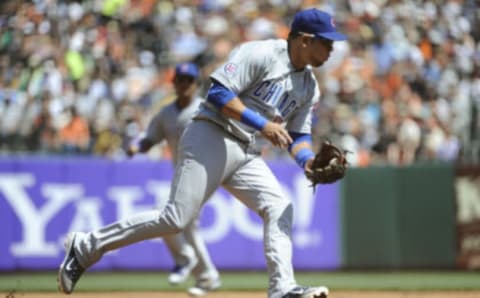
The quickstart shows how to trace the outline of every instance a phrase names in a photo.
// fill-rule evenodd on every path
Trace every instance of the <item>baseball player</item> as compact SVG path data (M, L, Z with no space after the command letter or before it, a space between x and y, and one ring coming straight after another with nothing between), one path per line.
M291 258L292 254L291 231L293 217L292 202L285 197L277 180L264 161L253 148L256 132L260 133L275 146L287 149L295 160L306 172L310 172L314 154L311 148L311 122L313 106L319 99L320 92L311 68L320 66L328 59L335 40L346 40L345 36L337 31L331 15L316 9L308 9L299 12L294 16L288 40L253 41L242 44L233 51L226 62L211 74L212 83L207 96L207 100L201 107L199 113L183 133L179 146L177 166L171 188L170 200L164 210L147 212L115 223L91 233L71 233L66 242L66 255L59 269L58 275L60 291L71 293L83 272L99 260L105 252L143 240L181 231L194 219L209 196L221 185L250 208L258 213L264 223L264 249L269 277L268 298L324 298L328 296L328 287L306 287L296 284Z
M165 139L172 152L174 165L176 164L177 156L177 143L183 131L198 109L203 99L199 97L195 97L199 75L198 67L192 63L179 63L175 69L174 86L176 94L176 100L165 107L153 117L148 126L145 136L131 143L126 153L131 156L137 153L144 153L150 150L154 145L159 143ZM211 260L203 240L197 230L197 219L187 225L183 232L173 235L165 235L163 238L176 263L168 279L171 284L175 285L184 282L188 277L194 268L196 278L196 285L188 290L192 296L203 296L209 291L219 288L221 284L218 272Z

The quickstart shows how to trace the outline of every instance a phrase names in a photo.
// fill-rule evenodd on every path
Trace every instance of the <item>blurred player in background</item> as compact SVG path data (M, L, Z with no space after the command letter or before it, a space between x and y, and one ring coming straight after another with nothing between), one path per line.
M335 22L329 14L316 9L307 9L297 13L294 18L288 40L281 39L247 42L236 48L225 63L215 70L210 77L213 83L199 113L185 130L178 147L178 159L168 204L164 209L145 212L119 221L89 233L72 232L66 242L66 255L58 273L60 290L69 294L85 270L97 262L105 252L141 241L182 231L197 217L203 205L218 187L222 186L262 218L264 226L264 250L269 277L268 298L326 298L330 292L325 286L309 287L298 285L294 277L291 234L293 215L293 203L283 194L281 185L255 148L255 134L260 133L275 146L287 150L305 172L309 172L315 155L311 148L312 111L320 96L319 87L311 67L320 67L327 61L333 49L334 41L347 39L335 29Z
M179 63L175 69L174 86L176 94L176 100L165 107L153 117L149 124L145 135L132 142L127 150L127 155L132 156L137 153L144 153L150 150L154 145L166 140L172 153L174 165L177 161L177 147L178 141L185 128L197 111L199 106L203 99L196 96L197 84L199 77L199 69L194 63ZM218 271L212 262L204 242L199 234L197 220L193 220L183 232L173 235L167 235L163 238L176 264L169 276L169 282L174 285L184 282L193 270L196 280L196 285L188 290L191 295L198 296L203 296L209 291L219 288L221 284Z

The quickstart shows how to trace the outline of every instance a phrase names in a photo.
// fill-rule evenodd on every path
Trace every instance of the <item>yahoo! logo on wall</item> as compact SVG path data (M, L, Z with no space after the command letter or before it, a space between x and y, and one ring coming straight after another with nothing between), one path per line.
M22 260L22 268L28 268L28 259L41 259L44 269L57 266L57 260L63 256L62 238L70 231L89 231L114 221L139 212L162 207L168 199L172 171L168 163L138 162L116 162L93 160L69 160L59 161L38 160L2 161L0 164L0 217L7 220L4 225L10 227L0 243L0 269L15 268L16 260ZM336 199L336 187L332 186L314 195L303 175L293 164L276 164L271 167L279 179L286 195L295 203L295 215L293 235L295 246L295 252L300 251L302 256L316 254L324 257L317 257L319 267L334 267L339 263L338 222ZM250 268L264 267L263 256L234 261L224 252L246 245L253 249L262 251L263 226L260 218L225 191L221 190L215 193L204 208L201 218L201 232L218 266ZM312 259L305 258L305 267L312 266ZM159 245L153 242L137 248L142 251L146 246ZM296 264L302 264L303 257L299 257Z

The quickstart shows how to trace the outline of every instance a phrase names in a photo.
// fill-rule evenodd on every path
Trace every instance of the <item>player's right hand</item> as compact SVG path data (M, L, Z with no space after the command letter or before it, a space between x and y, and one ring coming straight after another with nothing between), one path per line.
M133 156L139 152L143 142L145 138L145 133L143 132L137 136L131 139L125 151L128 157L132 157Z
M134 156L138 151L138 148L137 148L133 146L129 146L126 151L126 155L130 158Z
M283 149L286 149L293 141L286 129L279 124L278 123L270 122L269 120L261 132L264 137L270 141L273 145Z

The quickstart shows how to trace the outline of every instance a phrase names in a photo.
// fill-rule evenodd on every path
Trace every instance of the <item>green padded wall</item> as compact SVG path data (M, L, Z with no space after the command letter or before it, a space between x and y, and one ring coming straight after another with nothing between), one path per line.
M342 182L342 193L341 198L342 214L343 250L345 267L389 267L392 261L397 259L396 229L394 217L396 217L394 203L398 194L395 172L380 168L357 169L353 168L348 170L348 173Z
M455 255L455 219L453 173L453 167L446 165L421 165L408 167L385 167L351 168L341 184L341 203L343 264L344 268L447 268L454 267Z
M400 176L401 203L399 204L398 231L401 242L400 266L407 267L447 268L455 266L455 229L456 225L455 212L454 172L452 166L442 165L432 165L428 166L417 166L398 169Z

